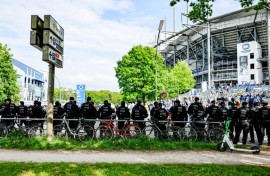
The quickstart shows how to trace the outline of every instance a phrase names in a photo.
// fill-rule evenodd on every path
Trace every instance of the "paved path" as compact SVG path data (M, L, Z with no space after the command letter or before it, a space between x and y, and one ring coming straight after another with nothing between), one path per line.
M257 155L252 154L248 153L232 153L228 152L204 151L177 151L159 152L149 151L145 152L135 151L115 151L111 152L97 151L65 151L61 150L53 151L32 151L14 150L10 150L0 149L0 161L25 162L66 162L89 163L104 162L111 163L115 162L120 163L204 163L227 164L237 164L266 165L270 165L270 151L264 151Z

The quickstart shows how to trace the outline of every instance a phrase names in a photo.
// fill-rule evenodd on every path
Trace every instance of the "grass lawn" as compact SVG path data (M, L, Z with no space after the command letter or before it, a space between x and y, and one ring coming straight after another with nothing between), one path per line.
M65 163L9 163L11 162L3 163L0 162L0 176L33 176L66 175L70 176L77 175L84 176L84 175L107 176L139 176L143 175L148 176L166 176L191 175L189 176L200 175L204 176L213 175L218 175L222 176L233 175L231 176L261 175L265 176L270 175L270 166L260 166L238 165L223 165L205 164L201 165L189 164L117 164L119 163L107 164L102 163L94 164L87 164Z
M98 141L100 140L92 140L81 142L77 140L71 139L64 141L59 139L55 139L51 142L48 142L46 138L42 138L38 137L29 139L24 137L14 136L6 138L0 138L0 148L5 149L16 149L35 150L50 149L79 150L135 150L216 150L216 144L209 142L198 142L192 143L194 142L176 141L158 140L149 138L145 136L140 137L127 140L122 138L110 141L106 140Z

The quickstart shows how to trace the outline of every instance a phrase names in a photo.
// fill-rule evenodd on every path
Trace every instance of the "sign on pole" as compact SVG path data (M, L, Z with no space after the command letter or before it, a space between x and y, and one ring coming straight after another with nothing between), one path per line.
M79 106L83 105L81 104L85 102L85 85L77 85L76 90L76 95L77 93L76 100L76 104Z

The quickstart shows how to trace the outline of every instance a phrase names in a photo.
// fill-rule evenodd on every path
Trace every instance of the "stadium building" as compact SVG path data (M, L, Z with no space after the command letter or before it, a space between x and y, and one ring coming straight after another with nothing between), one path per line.
M41 101L45 101L46 95L45 87L46 87L47 82L44 78L44 74L40 72L15 59L12 59L13 66L16 71L17 71L18 77L18 84L20 88L21 92L21 99L30 104L35 100Z
M223 85L256 84L269 84L268 57L270 49L269 50L270 24L270 10L265 10L256 11L254 9L247 12L240 10L209 19L209 23L199 23L194 25L182 24L185 28L171 36L159 41L158 45L165 44L165 48L159 52L165 57L165 66L172 66L180 60L184 60L189 65L196 80L196 88L200 88L204 85L208 85L208 88L213 87L218 87Z

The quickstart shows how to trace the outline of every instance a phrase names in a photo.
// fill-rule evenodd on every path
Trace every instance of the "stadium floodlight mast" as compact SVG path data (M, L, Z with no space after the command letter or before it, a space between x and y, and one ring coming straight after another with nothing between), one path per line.
M158 58L157 60L158 52L158 45L159 45L158 43L160 35L160 33L162 29L164 22L164 20L160 20L158 31L157 41L156 52L156 58L155 73L155 99L157 102L157 85L158 81L157 76L157 72Z

